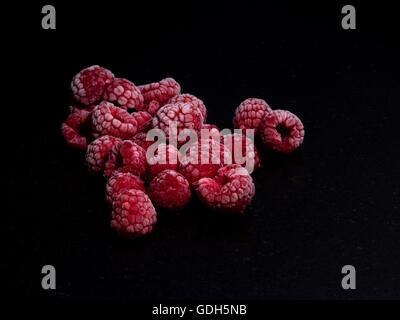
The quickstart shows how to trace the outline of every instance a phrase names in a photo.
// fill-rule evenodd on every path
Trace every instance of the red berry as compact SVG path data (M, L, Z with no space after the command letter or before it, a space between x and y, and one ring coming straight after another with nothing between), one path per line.
M232 155L232 164L239 164L247 169L250 174L255 170L261 166L261 160L258 151L252 140L243 134L233 133L235 134L231 134L225 135L221 137L221 143L231 151Z
M282 110L275 110L267 115L263 120L260 127L260 135L263 142L270 149L277 152L288 153L292 152L300 146L304 139L304 128L300 119L295 115L288 111Z
M106 88L103 95L103 99L116 104L120 107L124 109L132 109L141 110L143 105L143 97L140 91L133 83L126 79L121 78L117 78Z
M146 154L145 150L138 145L133 142L129 140L125 140L114 145L110 152L108 159L105 164L104 176L107 178L116 170L120 172L129 172L135 175L139 176L143 176L146 170Z
M200 140L189 147L184 158L182 156L179 167L179 172L182 173L189 182L191 186L197 181L202 178L207 177L211 178L215 176L219 168L221 168L226 162L230 160L232 156L229 150L223 146L220 142L213 139L208 139L204 140Z
M120 139L115 137L106 135L99 138L90 143L87 148L86 157L86 163L90 172L97 173L103 171L104 165L113 146L121 141Z
M112 212L111 227L117 231L119 235L129 238L135 238L149 233L152 231L157 220L157 215L154 207L149 197L141 190L130 189L123 191L117 195L115 200L112 203Z
M104 101L95 107L92 114L92 127L99 136L106 135L111 135L123 139L127 139L133 137L137 133L145 129L147 125L149 125L152 118L148 112L141 111L130 114L125 110L115 106L111 102Z
M169 169L175 171L178 169L180 158L180 153L173 145L161 143L157 147L155 151L153 156L148 157L148 163L146 176L149 182L156 176L157 176L159 172Z
M61 127L62 133L68 145L72 146L74 148L85 150L87 146L87 140L88 132L90 128L90 121L91 109L79 109L75 107L70 106L71 113L63 123Z
M254 134L257 135L259 131L260 124L263 118L272 110L269 106L264 100L255 98L249 98L244 101L239 105L235 111L235 115L233 121L234 128L243 130L250 129L254 129Z
M167 103L169 99L179 94L181 89L179 84L172 78L166 78L161 81L143 85L139 86L139 88L142 94L144 99L144 103L148 105L152 101L154 100L160 103L160 107L161 106Z
M255 193L255 187L251 177L246 169L236 164L232 164L219 169L217 175L214 179L210 178L201 178L196 184L196 191L200 201L210 208L217 210L229 212L238 212L243 213L248 205L249 205Z
M94 104L87 106L82 106L78 104L74 104L76 105L70 105L70 107L69 108L71 113L89 112L91 114L93 110L96 105Z
M198 133L202 126L202 116L200 110L191 103L185 103L179 102L174 104L168 104L159 109L153 119L152 123L152 127L161 129L165 134L167 139L171 144L175 144L174 141L179 140L178 144L185 142L178 138L180 134L184 134L186 132L195 131L193 132Z
M106 199L109 204L112 204L112 201L116 199L116 196L120 193L125 190L133 189L140 190L145 192L145 188L142 180L138 177L128 172L125 173L121 172L115 172L107 181L105 190L106 194Z
M147 140L147 133L145 132L141 132L137 134L130 140L142 147L146 152L149 147L155 143L155 141Z
M164 170L157 175L151 182L148 189L148 194L155 206L169 210L179 210L184 208L189 202L191 197L191 193L189 183L184 176L172 170Z
M168 102L168 104L171 104L179 102L187 103L191 103L200 110L201 113L203 118L203 123L206 119L207 115L207 111L203 101L193 95L189 94L180 94L171 98Z
M113 73L110 71L97 65L94 65L79 72L73 79L71 83L71 87L73 95L76 101L80 102L84 105L88 105L92 104L101 100L103 94L106 87L113 81L114 77Z
M152 101L148 103L146 110L149 113L154 116L161 106L159 102L155 100L152 100Z
M221 136L219 128L215 125L211 124L203 124L202 128L201 129L201 134L202 138L207 137L205 136L211 137L217 140L219 140ZM207 130L206 131L206 132L203 131Z
M219 126L213 125L215 124L210 124L204 123L202 127L202 129L213 130L217 130L218 132L220 131L218 127Z

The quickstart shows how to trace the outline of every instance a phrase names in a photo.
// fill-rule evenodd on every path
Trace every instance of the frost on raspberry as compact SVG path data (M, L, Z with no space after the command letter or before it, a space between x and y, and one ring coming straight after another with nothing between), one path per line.
M148 194L155 206L168 210L172 210L174 211L183 209L189 202L191 197L191 193L189 183L182 174L180 174L173 170L164 170L159 173L150 183L148 190Z
M152 118L150 114L144 111L135 112L130 114L125 110L118 107L107 101L104 101L95 107L92 114L92 125L93 129L98 136L107 135L118 137L122 139L127 139L132 137L137 133L146 129L150 124Z
M113 80L111 84L107 86L103 94L103 99L113 103L118 106L124 109L131 109L142 110L143 106L143 97L140 91L133 83L126 79L118 78Z
M143 96L145 105L149 105L153 101L157 101L160 107L166 104L168 100L177 95L180 94L181 86L172 78L166 78L161 81L143 85L141 85L138 87L141 92Z
M181 174L182 173L189 182L191 186L200 179L206 177L212 178L216 175L218 170L225 164L229 162L232 156L229 150L217 140L211 139L203 139L205 140L200 140L191 145L186 151L185 156L181 158L180 164L178 170Z
M170 170L177 171L179 165L180 157L180 153L177 148L169 144L159 143L155 151L155 152L146 152L147 162L147 169L146 176L149 182L157 175L162 171L169 169Z
M201 202L211 209L228 212L236 212L243 213L248 205L249 205L255 193L255 187L251 177L246 169L236 164L231 164L219 169L215 178L201 178L195 185L197 194Z
M155 100L153 100L147 104L145 108L145 112L146 111L152 115L154 116L161 106L159 102Z
M231 151L232 155L232 164L239 164L247 169L250 174L261 166L261 160L256 147L251 139L243 134L236 133L232 134L225 135L221 137L221 143Z
M154 207L150 199L143 191L134 189L129 189L118 194L112 204L111 227L116 230L119 235L129 238L135 238L150 233L153 229L157 220L157 215Z
M269 106L264 100L255 98L250 98L245 100L239 105L235 111L235 115L233 121L234 128L243 130L250 129L255 129L254 134L257 135L259 131L260 124L263 118L272 110Z
M87 105L89 106L84 106L77 104L73 104L75 105L70 105L70 107L69 108L71 113L76 113L85 112L91 114L93 110L96 105L95 104Z
M99 138L90 143L87 148L86 155L86 163L90 172L94 173L98 173L103 171L105 163L113 146L120 143L121 139L106 135Z
M218 126L211 124L203 124L202 128L201 129L201 135L202 139L205 137L210 137L216 140L219 140L221 136L220 130L219 130Z
M147 133L145 132L141 132L137 134L130 140L142 147L145 151L147 151L149 147L155 143L155 141L149 140L148 141Z
M195 107L199 109L202 115L203 119L203 124L206 119L207 115L207 111L205 106L202 100L190 94L180 94L171 98L168 102L168 104L173 104L179 102L188 103L192 103Z
M178 102L173 104L167 104L158 110L152 121L152 127L161 129L165 135L170 144L178 145L184 143L189 136L194 133L198 133L202 126L202 116L200 110L191 103Z
M85 150L87 146L87 140L89 136L90 128L90 119L91 111L89 108L79 109L75 107L71 106L70 108L71 112L67 119L63 122L61 127L62 133L68 145L74 148L79 149Z
M144 182L138 177L128 172L127 173L115 171L107 181L105 190L107 202L111 205L113 200L115 200L117 195L123 191L131 189L140 190L145 192Z
M113 172L117 170L120 172L129 172L135 175L139 176L143 176L146 171L146 154L145 150L138 145L133 142L129 140L125 140L114 145L110 152L108 159L105 164L104 177L110 177Z
M263 120L260 127L260 135L263 142L268 148L274 151L284 153L290 153L297 149L302 143L304 139L304 128L300 119L291 112L283 110L275 110L267 115Z
M92 104L101 100L103 94L106 87L114 80L114 76L112 72L108 70L97 65L94 65L81 71L76 75L74 77L71 83L71 89L75 100L84 105L88 105Z

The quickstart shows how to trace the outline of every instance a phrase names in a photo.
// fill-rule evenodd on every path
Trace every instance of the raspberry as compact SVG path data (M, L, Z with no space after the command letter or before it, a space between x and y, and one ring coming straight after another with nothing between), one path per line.
M143 148L133 142L129 140L125 140L114 145L110 152L108 159L105 164L104 176L107 178L116 170L120 172L129 172L135 175L140 176L144 175L146 168L146 153Z
M179 102L190 103L194 104L200 111L202 115L203 119L203 123L206 119L207 115L207 111L203 101L193 95L189 94L180 94L171 98L168 102L168 104L171 104Z
M220 131L218 127L218 126L211 124L204 123L202 127L202 129L213 130L217 130L218 132Z
M130 173L115 172L107 181L105 191L106 195L106 199L109 204L112 204L112 201L116 199L116 196L120 193L125 190L133 189L138 190L145 192L145 188L142 180L138 177Z
M118 106L124 109L132 109L141 110L143 105L143 97L140 91L133 83L126 79L121 78L117 78L106 88L103 95L103 99L114 103L118 103Z
M107 86L113 81L114 77L113 73L110 71L97 65L94 65L79 72L73 79L71 83L71 87L73 95L76 101L80 102L84 105L88 105L92 104L101 100L104 91Z
M141 190L130 189L123 191L117 195L115 200L112 203L112 212L111 227L117 231L119 235L129 238L135 238L149 233L152 231L157 220L157 215L154 207L149 197Z
M260 135L263 142L270 149L277 152L288 153L292 152L300 146L304 139L304 128L300 119L295 115L288 111L282 110L275 110L267 115L263 120L260 127Z
M184 208L189 202L191 197L191 193L189 183L184 176L172 170L164 170L157 175L151 182L148 188L148 194L150 198L156 206L169 210L179 210Z
M239 105L235 111L235 115L233 121L234 128L243 130L250 129L254 129L254 134L257 135L259 131L260 124L265 115L272 111L272 110L269 106L264 100L255 98L249 98L244 101Z
M220 138L220 132L219 128L215 125L211 124L203 124L202 129L201 127L201 132L202 136L205 134L210 137L215 138L213 139L219 140ZM204 130L208 130L206 132L202 131Z
M246 169L236 164L232 164L219 169L217 175L214 179L210 178L201 178L196 184L196 191L200 201L210 208L222 211L243 213L246 208L250 203L255 193L255 187L251 177L248 173Z
M152 123L152 127L161 129L165 134L167 139L170 140L169 138L178 139L182 142L178 135L194 130L197 134L202 126L202 116L200 110L191 103L185 103L179 102L174 104L168 104L160 108L153 119ZM174 144L171 140L170 143Z
M152 100L158 101L161 107L162 106L167 103L169 99L179 94L181 89L179 84L172 78L166 78L158 82L156 82L139 86L139 88L144 98L144 102L147 106Z
M72 146L74 148L85 150L87 146L87 141L88 133L90 126L90 117L91 113L90 109L79 109L75 107L71 106L70 108L71 112L67 119L63 122L61 127L62 133L68 145Z
M147 112L141 111L130 114L127 111L115 106L111 102L104 101L95 107L92 114L92 127L99 136L106 135L110 135L124 139L130 138L137 133L145 129L152 118Z
M87 106L82 106L78 104L74 105L71 105L69 108L71 113L73 113L78 112L76 113L85 112L89 112L91 114L93 110L96 105L94 104Z
M120 139L115 137L106 135L99 138L90 143L87 148L86 157L86 163L90 172L95 173L101 172L104 168L104 165L109 155L109 153L113 146L121 141Z
M180 153L173 145L160 143L155 151L154 157L147 155L148 161L147 160L148 165L146 174L148 181L153 180L156 175L160 172L167 169L177 171L180 159Z
M215 176L219 168L220 168L231 159L232 156L229 150L217 141L213 139L205 139L197 142L190 146L186 152L186 156L182 158L179 166L178 171L184 175L189 182L191 186L197 181L202 178L207 177L211 178Z
M131 140L135 143L140 146L147 152L147 150L151 145L155 143L155 141L147 140L147 133L143 132L139 132L141 133L136 134Z
M242 134L235 133L231 134L225 135L221 137L221 143L231 151L232 155L232 164L239 164L246 168L250 174L255 170L261 166L261 160L256 147L251 139Z
M161 106L159 102L155 100L154 100L150 102L149 102L146 109L147 112L154 116Z

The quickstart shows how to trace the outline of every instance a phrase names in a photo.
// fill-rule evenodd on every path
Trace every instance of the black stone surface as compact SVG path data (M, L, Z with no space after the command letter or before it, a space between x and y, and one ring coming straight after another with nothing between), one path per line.
M261 4L244 3L161 5L114 2L106 4L57 3L57 30L47 31L40 29L41 5L31 4L23 10L23 21L6 34L13 73L9 79L14 90L11 103L1 107L12 114L2 121L8 124L3 155L8 162L2 174L8 190L1 231L5 237L2 263L5 279L1 284L10 295L41 298L187 299L400 299L400 221L399 56L398 23L395 12L387 3L357 5L357 30L345 31L340 27L342 3L293 3L285 2ZM263 167L253 175L256 186L256 196L244 216L210 212L194 198L185 211L175 213L159 212L159 219L153 234L134 241L119 239L109 227L110 214L103 196L104 179L89 175L84 165L84 154L69 148L63 140L59 127L68 113L70 80L79 70L93 64L99 64L139 85L172 76L182 85L182 91L202 98L208 109L208 122L230 129L234 108L247 97L262 97L274 108L289 109L302 119L306 133L304 144L297 152L287 156L266 152L259 141ZM53 264L57 271L57 290L46 292L41 289L41 266ZM349 263L357 269L357 290L346 291L341 288L341 267Z

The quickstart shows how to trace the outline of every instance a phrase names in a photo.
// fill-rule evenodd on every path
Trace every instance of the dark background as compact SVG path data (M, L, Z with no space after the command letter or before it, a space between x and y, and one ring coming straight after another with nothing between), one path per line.
M6 79L12 88L2 96L12 101L3 104L3 160L3 181L7 190L1 232L4 237L1 263L4 277L2 287L9 296L52 299L91 298L150 299L400 299L400 232L399 51L398 20L395 8L384 1L369 4L354 2L357 12L357 30L342 30L341 9L347 2L300 2L277 1L262 3L240 2L139 4L134 1L101 3L57 2L57 30L41 30L41 3L20 6L4 34L6 65L13 72ZM264 166L253 175L256 186L255 198L244 215L219 214L206 209L194 198L184 211L176 213L158 211L158 221L153 234L133 241L119 239L109 227L110 215L104 199L104 179L89 175L84 164L84 154L68 147L63 140L60 126L68 114L70 79L82 69L93 64L99 64L139 85L172 76L182 85L182 92L195 94L204 101L208 110L208 122L230 129L234 110L247 97L262 97L274 108L289 109L302 119L306 132L304 144L294 154L283 156L268 152L258 143ZM57 272L57 290L45 292L41 287L41 267L46 264L55 265ZM349 263L357 269L357 290L344 291L341 287L341 267Z

